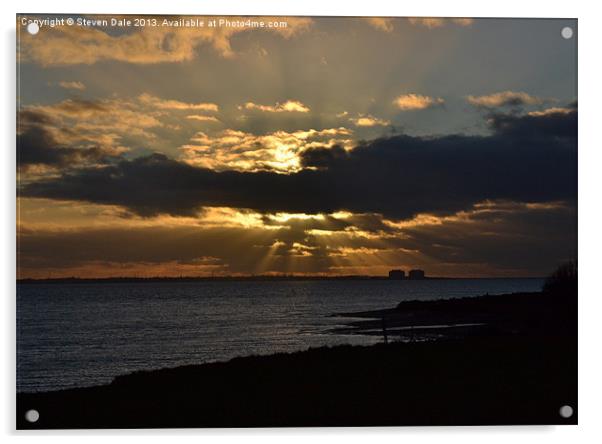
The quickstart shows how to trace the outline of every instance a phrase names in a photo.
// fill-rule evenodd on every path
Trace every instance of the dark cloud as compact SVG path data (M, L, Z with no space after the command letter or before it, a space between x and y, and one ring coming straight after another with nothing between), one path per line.
M304 152L300 162L305 167L324 168L330 167L335 161L348 158L347 153L341 146L336 145L332 147L319 147L310 149Z
M550 140L556 137L556 144L564 143L575 146L577 137L577 116L576 111L571 111L568 108L541 114L534 113L520 116L509 114L495 114L490 117L490 126L501 136L521 140L527 142L534 142Z
M115 156L98 146L66 146L58 141L48 127L57 123L47 114L29 110L25 110L19 113L19 125L20 131L17 135L17 163L18 167L26 169L34 165L42 165L54 167L72 167L84 162L90 162L107 161ZM60 133L67 136L71 135L72 131L68 128L60 128ZM87 101L80 106L92 106Z
M17 159L18 165L25 167L38 164L51 165L60 165L67 164L73 152L73 150L59 146L49 132L40 127L32 127L17 137L17 149L18 155Z
M394 219L404 219L420 213L450 214L487 199L526 202L541 202L576 199L577 173L577 111L564 111L527 115L494 115L490 117L491 134L487 136L456 135L441 137L415 137L402 135L363 143L350 152L335 147L331 152L322 148L306 151L301 159L304 166L316 168L289 175L264 172L215 171L194 167L159 154L120 162L101 168L91 168L65 173L61 177L24 184L20 191L23 196L82 201L122 206L139 215L151 216L163 213L175 215L192 215L204 206L223 206L252 209L262 212L330 213L339 210L346 210L356 213L379 213Z
M446 221L442 224L420 225L404 228L404 236L403 245L407 248L416 248L436 262L460 264L479 263L496 269L529 270L531 274L543 276L562 262L575 258L577 254L577 221L576 208L570 205L557 205L534 207L516 203L494 204L490 209L481 209L469 214L465 217Z

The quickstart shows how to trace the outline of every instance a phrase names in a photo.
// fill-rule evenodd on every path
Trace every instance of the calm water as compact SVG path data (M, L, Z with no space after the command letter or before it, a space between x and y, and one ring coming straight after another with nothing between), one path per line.
M17 391L50 390L107 383L116 375L133 371L225 360L238 356L300 350L310 347L345 343L368 344L381 340L375 337L333 335L325 331L341 324L341 318L329 317L333 313L368 310L392 307L402 300L447 298L539 290L543 281L538 279L468 279L462 280L390 281L339 281L223 282L217 281L181 283L75 284L58 285L22 284L17 287Z

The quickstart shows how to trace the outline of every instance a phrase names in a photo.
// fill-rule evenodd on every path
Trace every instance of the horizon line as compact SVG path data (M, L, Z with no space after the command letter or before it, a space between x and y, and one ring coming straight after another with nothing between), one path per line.
M393 281L406 280L444 280L473 279L544 279L546 276L425 276L422 278L411 278L407 277L400 279L391 278L386 275L315 275L281 274L276 275L264 274L256 275L230 275L208 276L147 276L143 277L139 276L121 276L99 277L79 277L75 276L65 277L29 278L17 278L16 283L31 282L49 282L72 281L181 281L204 280L276 280L280 279L295 280L319 280L340 279L389 280Z

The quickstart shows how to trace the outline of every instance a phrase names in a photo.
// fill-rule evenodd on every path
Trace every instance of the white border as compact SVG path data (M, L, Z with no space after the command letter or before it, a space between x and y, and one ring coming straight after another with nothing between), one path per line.
M367 2L356 2L337 0L326 1L322 0L285 1L281 0L222 0L211 2L195 0L169 0L164 3L154 2L141 2L133 0L107 0L94 3L74 0L54 0L50 6L48 2L36 0L20 0L17 6L20 13L116 13L154 14L243 15L306 15L317 16L321 15L342 16L432 16L455 17L545 17L574 18L582 8L577 1L569 1L549 0L544 3L521 0L505 0L496 3L470 0L445 1L441 0L424 0L395 4L389 0L371 0Z
M601 159L599 138L601 97L599 84L602 77L599 51L600 7L593 1L560 1L530 2L523 0L503 0L495 3L475 0L394 2L382 0L364 2L311 0L294 1L274 0L216 0L212 3L196 0L169 0L161 4L157 1L105 0L96 3L68 0L41 1L21 0L15 6L2 1L3 44L2 83L2 124L4 145L0 151L3 169L0 181L2 188L0 195L3 212L1 233L3 237L0 270L2 278L2 316L3 348L1 370L3 387L0 408L1 432L13 440L19 434L21 443L41 438L48 442L79 441L84 436L93 442L104 442L109 436L118 443L131 441L160 442L173 435L190 442L242 439L251 443L301 441L330 442L338 437L350 442L364 442L368 439L378 439L379 443L406 440L411 442L482 443L506 443L510 441L543 440L547 442L566 444L571 441L600 441L601 422L600 357L600 316L602 305L598 282L600 245L600 221ZM16 13L149 13L214 15L315 15L517 17L558 17L579 19L579 204L580 332L579 427L469 427L348 429L272 429L216 430L77 431L26 433L14 432L15 322L14 286L15 268L15 17Z

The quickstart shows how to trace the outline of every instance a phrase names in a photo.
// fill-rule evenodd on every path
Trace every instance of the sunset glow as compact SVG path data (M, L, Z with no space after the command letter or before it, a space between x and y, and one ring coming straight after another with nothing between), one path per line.
M577 110L574 66L550 74L547 67L559 57L574 57L574 47L544 40L558 27L554 20L524 23L514 20L512 27L528 26L534 40L521 43L522 51L507 51L505 41L488 39L493 29L502 32L511 25L503 20L423 18L376 18L339 20L328 18L281 17L289 26L270 30L227 28L181 29L174 33L158 27L128 30L76 27L43 28L39 36L23 34L19 45L21 99L18 104L18 278L143 276L354 275L386 275L390 269L422 268L434 276L540 276L576 254L576 130ZM501 58L487 67L477 63L478 54L494 53Z

